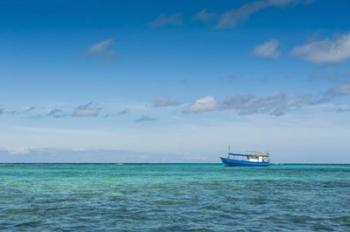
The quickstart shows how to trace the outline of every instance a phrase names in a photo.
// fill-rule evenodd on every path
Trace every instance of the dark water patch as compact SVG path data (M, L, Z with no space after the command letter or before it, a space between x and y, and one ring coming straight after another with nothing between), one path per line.
M32 221L22 222L15 225L16 228L20 229L29 228L33 228L31 229L37 228L41 226L42 226L42 221L39 221L36 220Z
M347 228L347 231L350 231L350 214L349 214L345 216L341 216L329 219L333 224L338 225L341 227L346 228Z

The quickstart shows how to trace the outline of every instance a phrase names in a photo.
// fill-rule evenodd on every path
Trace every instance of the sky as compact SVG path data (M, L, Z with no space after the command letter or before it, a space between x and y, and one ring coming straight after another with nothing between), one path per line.
M226 152L229 144L232 151L242 152L255 150L271 152L273 162L350 163L350 13L350 2L345 0L276 0L230 1L226 0L170 1L65 1L26 1L0 1L0 162L219 162L218 157Z

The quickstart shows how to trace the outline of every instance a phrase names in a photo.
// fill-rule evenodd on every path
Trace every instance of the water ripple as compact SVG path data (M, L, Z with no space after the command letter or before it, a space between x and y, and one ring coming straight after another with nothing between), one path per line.
M350 174L350 165L278 165L267 168L225 168L220 165L197 165L193 164L159 165L31 165L0 165L0 230L15 231L21 230L26 231L296 231L350 231Z

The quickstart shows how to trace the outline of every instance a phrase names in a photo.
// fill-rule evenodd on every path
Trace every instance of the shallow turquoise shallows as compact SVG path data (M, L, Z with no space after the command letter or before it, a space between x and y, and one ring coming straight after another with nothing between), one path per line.
M266 168L256 168L242 167L226 168L218 164L128 164L122 165L108 164L0 164L0 230L9 231L235 231L239 230L244 231L350 231L350 165L272 165Z

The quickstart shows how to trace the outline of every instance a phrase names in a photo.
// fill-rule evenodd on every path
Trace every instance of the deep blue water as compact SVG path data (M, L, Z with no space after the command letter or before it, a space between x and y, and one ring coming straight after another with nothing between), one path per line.
M0 230L5 231L350 231L350 165L273 165L267 168L226 168L218 164L147 164L143 165L127 164L123 165L105 164L0 164Z

